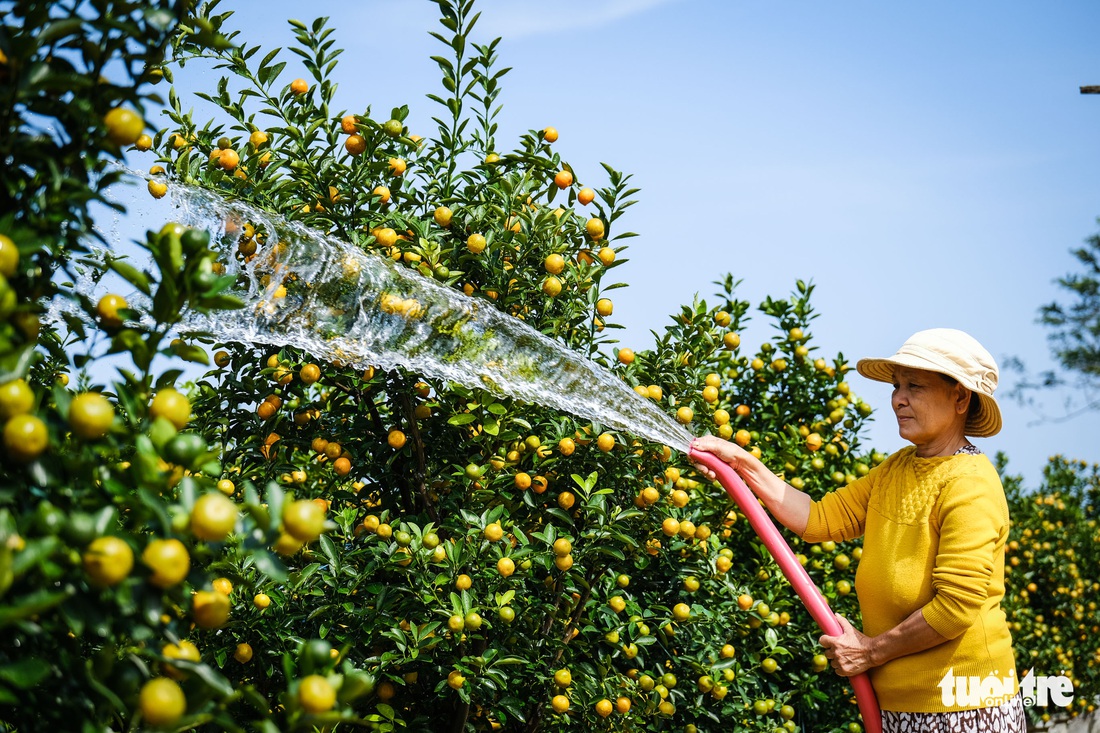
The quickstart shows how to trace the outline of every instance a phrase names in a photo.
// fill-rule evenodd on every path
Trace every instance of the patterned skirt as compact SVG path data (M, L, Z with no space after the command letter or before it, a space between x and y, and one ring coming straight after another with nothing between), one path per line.
M911 713L888 711L882 711L883 733L1026 733L1027 727L1022 695L1018 694L998 707L943 713Z

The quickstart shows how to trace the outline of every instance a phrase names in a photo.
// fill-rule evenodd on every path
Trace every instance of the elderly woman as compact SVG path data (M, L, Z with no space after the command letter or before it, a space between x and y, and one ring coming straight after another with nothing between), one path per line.
M1008 624L1003 610L1005 546L1009 531L1009 516L1003 488L992 463L966 438L992 436L1001 429L1001 415L993 396L998 370L991 355L969 335L952 329L933 329L916 333L890 358L860 360L856 368L864 377L893 384L892 405L901 437L913 444L895 453L866 476L816 501L783 482L757 459L734 444L709 436L699 438L692 447L714 453L736 470L777 520L810 543L864 537L864 550L855 581L864 627L862 632L839 616L844 634L819 639L837 674L848 677L868 671L882 711L885 732L970 731L1024 732L1026 727Z

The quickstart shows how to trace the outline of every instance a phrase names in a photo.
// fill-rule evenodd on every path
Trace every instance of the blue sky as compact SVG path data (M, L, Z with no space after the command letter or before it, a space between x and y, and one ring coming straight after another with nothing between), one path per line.
M890 355L913 331L950 326L971 332L998 359L1020 356L1034 371L1051 367L1045 329L1035 323L1038 306L1060 296L1052 281L1076 268L1069 251L1100 228L1100 98L1079 95L1081 84L1100 84L1100 55L1092 35L1100 17L1096 2L763 3L738 0L574 0L535 3L524 0L478 0L483 17L473 36L481 42L502 34L501 65L515 67L503 82L502 148L528 128L558 127L557 148L585 184L604 184L601 160L632 174L642 193L622 226L640 234L625 255L632 260L617 271L631 287L615 292L615 319L626 326L622 344L643 349L681 303L712 294L710 282L728 270L744 281L738 294L754 303L791 292L797 279L813 280L819 317L810 333L826 355L840 351L850 358ZM437 87L435 4L424 0L315 1L307 5L273 0L262 3L225 2L249 44L286 45L290 39L286 18L332 17L337 46L347 49L336 72L339 105L357 111L370 104L377 115L409 103L411 130L430 135L435 105L423 96ZM1035 481L1049 454L1094 460L1100 411L1060 423L1001 399L1006 428L997 437L977 441L986 452L1007 451L1011 469ZM889 387L853 376L852 387L880 412L867 437L874 446L891 451L903 446L888 411ZM761 316L744 334L747 347L771 336ZM1045 414L1061 415L1063 394L1046 398ZM285 81L303 74L290 55ZM211 75L185 85L213 86Z

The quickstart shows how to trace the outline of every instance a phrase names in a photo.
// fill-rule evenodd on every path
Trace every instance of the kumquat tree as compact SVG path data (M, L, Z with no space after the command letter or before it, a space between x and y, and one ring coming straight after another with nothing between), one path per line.
M561 411L419 374L191 328L188 314L228 314L251 308L241 272L301 245L271 229L272 216L301 225L522 321L608 370L695 434L712 432L742 445L814 497L857 479L886 457L860 439L872 409L851 391L844 355L826 356L812 339L811 283L755 306L738 297L735 277L721 277L712 297L683 306L649 345L620 346L612 337L615 281L631 236L623 222L638 193L625 172L576 170L554 150L559 132L542 124L511 142L497 138L502 78L496 40L478 43L474 0L437 0L440 77L433 129L409 129L409 109L337 108L338 39L326 20L290 21L296 39L289 50L251 45L217 3L0 0L0 149L8 171L0 188L0 722L1 730L169 731L849 731L863 730L851 689L821 654L819 631L740 512L675 449ZM1020 666L1072 676L1078 698L1070 709L1032 707L1033 718L1091 713L1099 688L1097 468L1057 457L1037 493L1006 476L1014 519L1008 599ZM164 212L133 255L92 227L92 207L112 204L105 190L137 175L111 164L124 159L149 171L140 182ZM808 544L786 536L833 608L859 624L853 580L861 555L859 542ZM265 216L223 222L234 247L219 248L208 231L175 224L173 202L198 190L248 204ZM178 76L213 67L216 77L194 101L173 86ZM423 314L415 297L382 301L386 316L414 321ZM751 318L764 319L770 336L751 346L740 338ZM269 293L273 301L296 297L292 277Z

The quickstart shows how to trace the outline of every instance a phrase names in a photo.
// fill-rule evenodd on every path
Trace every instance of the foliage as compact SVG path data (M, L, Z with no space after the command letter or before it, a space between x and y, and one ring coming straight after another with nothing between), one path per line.
M180 10L172 3L102 2L90 7L80 2L24 2L0 2L0 106L4 133L0 148L7 172L0 186L0 228L11 241L0 246L0 312L5 317L0 329L0 381L25 368L35 341L39 320L30 304L56 293L55 270L64 269L72 277L72 256L87 250L87 241L98 237L91 225L90 206L94 203L109 204L101 193L122 175L109 164L121 156L122 145L114 139L103 118L114 108L140 113L145 103L158 99L137 87L160 64ZM16 309L12 287L18 289L22 303Z
M337 49L327 21L294 22L294 58L309 79L288 80L282 54L244 43L213 4L186 18L176 5L78 4L86 16L58 37L41 9L7 13L0 37L4 98L47 96L49 76L31 70L91 51L76 38L122 37L99 46L132 70L130 83L52 109L57 136L48 156L19 158L34 186L9 177L3 230L19 247L0 324L14 354L0 388L5 445L0 503L0 725L9 730L138 728L291 731L366 726L375 730L860 730L851 691L818 654L816 627L721 488L700 480L683 456L568 415L396 371L320 362L299 350L216 342L211 333L170 340L182 311L235 309L229 263L209 249L206 235L169 225L147 236L148 264L86 254L87 209L123 147L157 156L148 191L164 196L162 173L254 204L393 260L501 309L604 365L696 432L711 431L742 444L814 497L853 480L885 457L860 445L860 430L872 411L848 388L844 355L826 359L812 342L812 284L753 308L724 276L713 298L684 306L648 349L614 348L610 278L627 247L620 220L636 194L627 176L606 165L607 185L589 188L553 148L557 130L529 130L509 152L497 142L497 42L474 44L472 1L437 0L443 29L436 131L422 139L407 128L408 108L348 113L334 109ZM204 96L217 119L198 121L172 88L167 101L169 128L119 144L118 100L148 100L137 83L212 63L226 75ZM861 552L858 543L809 545L790 540L835 610L859 621L852 583ZM1047 473L1057 503L1033 505L1010 480L1013 505L1086 514L1094 522L1095 480L1068 462ZM31 157L43 110L6 102L5 155ZM64 267L99 281L109 269L146 298L90 300L51 274ZM88 319L21 327L54 291L79 300ZM101 339L133 362L111 385L93 385L89 368ZM271 241L260 222L227 222L239 232L238 261L295 243ZM757 312L772 325L771 337L751 349L739 335ZM1043 607L1044 617L1015 614L1029 644L1058 609ZM1080 602L1081 644L1096 646L1095 607ZM105 60L72 68L66 89L98 77ZM1028 508L1018 522L1038 533L1056 519ZM1034 554L1012 568L1035 583L1045 556ZM191 384L182 383L183 360L210 367ZM1096 691L1091 667L1074 668L1084 691ZM1036 643L1044 664L1067 652ZM1083 585L1091 569L1073 535ZM170 34L173 64L160 64ZM45 181L63 169L61 188ZM171 364L158 374L154 354Z
M325 499L337 526L318 547L287 559L288 584L246 565L225 572L238 584L270 594L273 607L222 643L247 641L270 657L291 655L300 639L320 636L373 675L377 706L366 711L414 728L496 724L531 728L597 724L596 702L624 698L632 710L616 726L655 716L706 725L748 712L745 725L771 729L797 714L813 730L825 719L856 719L840 682L812 669L812 622L783 592L772 562L716 489L689 479L682 457L614 435L583 423L537 407L510 403L406 374L324 365L317 380L303 378L310 356L289 349L271 355L246 345L225 345L225 366L197 384L195 414L211 416L203 430L225 445L224 465L255 484L274 481L299 495ZM613 287L603 280L619 264L628 232L617 232L617 220L632 202L627 177L607 167L609 183L584 205L578 180L560 187L558 173L577 175L552 149L553 134L532 129L510 153L497 148L494 99L499 90L494 47L466 41L475 21L469 7L440 3L447 55L435 57L444 78L436 134L421 142L405 128L406 107L390 111L391 121L333 111L332 38L327 24L294 22L298 53L312 78L305 84L286 84L278 54L245 45L213 58L229 75L206 99L219 107L229 123L199 122L170 94L172 128L157 135L162 164L185 179L264 205L479 296L585 353L597 354L609 326L598 305ZM652 350L620 354L614 367L671 411L688 406L714 429L749 444L817 487L835 486L868 469L854 454L858 425L870 412L848 403L843 362L812 358L805 330L813 316L806 285L789 300L769 300L761 309L776 322L778 336L752 357L736 344L751 305L736 299L728 277L713 307L701 301L684 308ZM855 604L832 587L853 569L819 547L812 563L825 589L851 615ZM288 685L284 669L270 664L252 683L269 698ZM244 223L238 255L242 260L263 254L264 232ZM826 436L817 462L806 444L811 431ZM555 691L568 694L569 716L551 711ZM573 670L567 691L550 681L557 667ZM691 682L645 688L669 672ZM691 604L690 623L672 617L677 602ZM226 150L237 152L240 166L228 168L221 162ZM553 543L564 537L573 548L556 555ZM620 614L607 605L614 596L626 604ZM708 376L719 397L703 398ZM733 658L720 655L730 641L737 646ZM676 526L670 538L661 526L669 517ZM371 600L367 617L356 596Z
M1072 379L1070 396L1065 400L1065 415L1057 419L1065 419L1096 409L1099 403L1095 395L1100 381L1100 234L1094 234L1085 240L1085 245L1072 251L1081 269L1056 280L1068 300L1046 304L1039 311L1039 322L1049 328L1048 338L1054 358L1070 377L1051 371L1029 376L1024 364L1017 359L1009 360L1006 366L1022 376L1009 394L1021 402L1036 405L1035 395L1053 388L1065 387Z
M1056 302L1044 306L1041 311L1041 323L1051 327L1053 332L1050 337L1054 346L1055 354L1063 368L1093 378L1100 375L1100 256L1100 235L1093 235L1086 240L1086 246L1073 251L1084 271L1080 273L1073 273L1059 279L1058 284L1074 297L1075 301L1065 304Z
M1014 528L1006 566L1006 595L1003 606L1010 621L1018 669L1021 678L1030 668L1037 675L1065 675L1073 681L1076 698L1070 712L1094 711L1100 683L1100 613L1097 608L1100 588L1096 573L1100 563L1100 466L1053 455L1044 469L1042 485L1034 492L1023 491L1020 477L1004 475L1003 455L1000 464ZM1035 723L1064 717L1065 711L1053 705L1030 709Z

